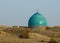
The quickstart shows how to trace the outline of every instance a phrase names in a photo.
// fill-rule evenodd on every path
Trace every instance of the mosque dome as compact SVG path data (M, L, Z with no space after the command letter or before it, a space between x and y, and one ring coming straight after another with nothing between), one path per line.
M47 26L47 23L45 18L38 12L37 12L31 16L28 22L28 27L36 27L43 26Z

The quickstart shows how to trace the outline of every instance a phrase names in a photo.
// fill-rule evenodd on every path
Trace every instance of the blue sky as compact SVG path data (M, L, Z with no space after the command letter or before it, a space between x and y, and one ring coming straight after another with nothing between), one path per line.
M29 18L37 11L37 8L39 13L41 13L45 18L46 16L47 23L48 21L48 26L59 26L60 24L60 0L0 0L0 25L11 25L9 26L17 25L24 26L28 26L28 22Z

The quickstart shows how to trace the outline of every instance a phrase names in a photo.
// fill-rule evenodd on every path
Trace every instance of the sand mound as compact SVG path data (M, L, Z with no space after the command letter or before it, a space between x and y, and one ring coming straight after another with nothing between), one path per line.
M40 40L50 40L50 38L46 36L36 33L29 33L29 37L32 38Z
M19 43L17 42L21 43L19 38L15 36L10 34L3 31L0 31L0 43Z

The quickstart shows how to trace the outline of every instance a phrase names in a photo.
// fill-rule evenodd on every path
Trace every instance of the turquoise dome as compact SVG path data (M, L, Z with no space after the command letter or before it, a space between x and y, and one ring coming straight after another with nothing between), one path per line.
M47 24L46 20L40 13L36 12L35 14L31 16L28 22L28 27L36 27L43 26L47 26Z

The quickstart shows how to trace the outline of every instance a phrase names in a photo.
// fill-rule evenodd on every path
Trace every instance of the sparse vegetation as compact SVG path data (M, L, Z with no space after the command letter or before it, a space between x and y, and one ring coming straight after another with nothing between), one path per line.
M54 40L51 40L47 43L58 43L58 42Z
M21 31L19 37L22 38L29 38L29 33L28 35L29 31L28 29L24 29L22 30Z
M50 28L48 27L45 28L45 27L42 27L42 28L34 28L34 29L32 28L32 29L29 29L28 27L26 28L26 27L20 27L20 28L12 28L13 27L3 28L1 27L0 31L1 30L1 32L0 32L0 37L1 38L0 41L1 41L1 43L2 43L2 41L4 41L4 43L9 42L10 43L12 41L13 43L17 43L18 42L19 43L22 40L23 42L22 43L58 43L58 40L60 40L60 31L59 28L58 29L56 29L57 27L54 27L57 31L54 30L52 27ZM56 37L56 39L53 40L51 39L51 41L50 38ZM35 33L37 33L35 34ZM1 40L3 40L1 41ZM7 40L9 40L7 41ZM20 40L18 41L18 40ZM43 28L43 29L42 29ZM55 33L55 34L54 33ZM16 40L17 40L17 41ZM50 40L50 41L49 40ZM13 41L14 41L14 42ZM59 42L60 42L60 41Z

